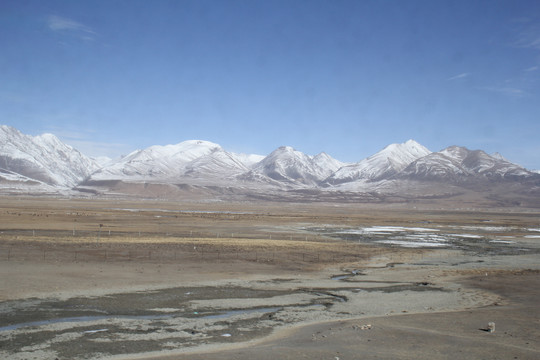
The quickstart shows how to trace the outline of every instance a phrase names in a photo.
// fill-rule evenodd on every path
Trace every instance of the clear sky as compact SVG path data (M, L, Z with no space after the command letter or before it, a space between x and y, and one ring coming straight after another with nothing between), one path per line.
M540 0L437 1L253 0L102 1L0 0L0 122L32 135L51 132L88 155L113 157L153 145L174 144L194 138L216 142L229 151L267 155L280 145L288 145L311 155L324 151L342 161L356 162L392 143L414 139L435 152L453 144L500 154L528 168L540 169Z

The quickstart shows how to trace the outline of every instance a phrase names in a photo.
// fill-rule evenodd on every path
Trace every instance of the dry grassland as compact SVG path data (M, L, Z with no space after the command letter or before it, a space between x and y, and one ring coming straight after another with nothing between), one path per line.
M118 260L158 261L234 259L291 263L301 262L312 263L344 262L367 258L380 253L397 253L397 249L375 247L355 242L347 242L329 236L323 231L315 233L308 228L379 226L428 226L433 223L440 227L486 224L503 227L512 225L515 229L538 226L538 213L495 208L489 211L451 211L434 208L406 208L401 205L319 204L249 203L189 203L154 201L68 199L2 197L0 211L0 259L83 260L113 261ZM399 249L399 253L418 252L423 250ZM508 232L504 235L516 235Z

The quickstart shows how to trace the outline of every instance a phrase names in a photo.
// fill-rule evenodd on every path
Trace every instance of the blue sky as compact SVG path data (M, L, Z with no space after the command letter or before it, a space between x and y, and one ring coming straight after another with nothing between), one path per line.
M294 0L98 1L0 1L0 122L32 135L50 131L90 156L107 155L113 157L153 145L175 144L188 139L210 140L233 152L266 154L285 144L312 155L324 151L341 161L358 161L393 143L414 139L435 152L453 144L498 153L528 168L540 168L540 1L436 1L342 1Z

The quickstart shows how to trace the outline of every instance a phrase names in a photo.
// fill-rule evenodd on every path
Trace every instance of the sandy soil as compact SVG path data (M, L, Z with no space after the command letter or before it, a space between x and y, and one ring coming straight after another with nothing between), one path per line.
M540 356L539 332L540 266L536 233L540 233L538 216L530 212L415 212L376 208L370 211L331 205L324 207L276 207L271 204L257 205L198 205L187 213L171 204L40 201L9 201L1 210L0 259L0 358L10 359L193 359L234 358L393 359L398 358L535 359ZM304 230L332 226L418 226L426 221L440 233L464 225L468 240L438 248L399 248L366 241L348 240ZM191 227L207 234L217 230L246 236L213 237L185 236ZM73 235L74 218L80 230L92 227L96 220L104 222L96 241L95 229L84 235ZM497 323L495 333L484 331L489 321ZM135 224L142 234L132 235L127 229ZM163 209L176 215L163 221ZM105 229L117 226L110 236Z

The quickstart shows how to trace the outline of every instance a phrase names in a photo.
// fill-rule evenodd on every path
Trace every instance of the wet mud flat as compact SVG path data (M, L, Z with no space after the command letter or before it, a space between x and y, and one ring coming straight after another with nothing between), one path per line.
M389 226L345 227L330 226L306 228L307 232L323 234L330 237L351 243L368 244L389 248L448 249L460 250L465 253L486 256L532 254L540 254L540 245L536 239L540 239L540 229L525 226L505 225L490 226L484 224L477 226L426 224L421 223L422 226Z
M57 359L84 359L152 352L178 351L213 344L222 344L242 342L264 337L277 329L297 324L360 316L370 313L368 303L375 298L383 299L387 294L392 296L396 305L396 296L422 297L426 293L436 294L440 299L429 302L430 306L447 306L444 298L451 290L425 283L407 282L358 281L351 285L351 279L344 281L330 279L299 284L292 279L276 279L272 281L260 281L247 287L234 285L218 286L183 287L92 297L75 297L63 300L48 298L5 301L0 304L0 354L2 358L19 359L46 358ZM408 310L415 312L423 309L422 305ZM317 287L321 282L330 286ZM420 301L426 309L428 303Z
M237 309L217 309L193 304L191 300L208 301L217 301L221 298L232 297L239 299L259 299L267 297L278 297L286 293L282 291L260 291L244 288L187 287L144 292L117 294L90 298L78 297L65 300L45 299L33 299L5 302L0 305L2 316L0 327L0 346L4 355L17 358L48 357L66 359L99 357L104 354L110 355L154 351L211 342L216 340L225 341L227 337L235 336L235 341L249 340L255 336L261 336L268 332L265 326L253 326L262 319L269 318L281 307Z
M202 360L227 359L244 360L256 358L260 360L309 358L314 359L426 359L465 359L469 360L486 359L508 359L537 360L540 354L540 328L538 324L540 320L540 278L538 270L518 270L516 271L496 271L464 279L462 284L496 293L505 299L505 304L497 304L459 311L411 314L343 320L309 325L292 329L278 336L250 346L220 351L208 351L195 354L155 357L151 360ZM489 322L496 322L496 328L494 332L485 331Z

